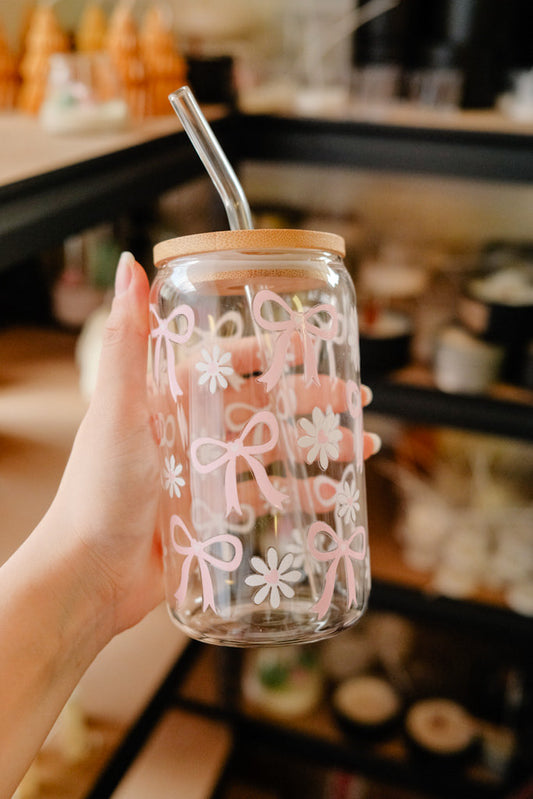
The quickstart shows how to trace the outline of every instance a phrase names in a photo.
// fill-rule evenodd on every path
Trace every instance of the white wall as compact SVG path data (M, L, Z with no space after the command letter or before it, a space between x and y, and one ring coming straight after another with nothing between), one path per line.
M243 180L248 196L256 203L285 205L315 213L353 214L360 218L371 236L400 238L423 243L432 242L446 246L463 246L474 249L489 241L500 239L519 241L531 240L533 212L533 187L529 185L376 171L354 170L331 167L323 169L296 164L268 165L249 163L243 171Z

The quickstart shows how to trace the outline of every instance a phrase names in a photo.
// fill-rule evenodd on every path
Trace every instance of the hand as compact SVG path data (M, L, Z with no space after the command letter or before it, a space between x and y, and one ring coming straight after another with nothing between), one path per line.
M49 512L61 526L81 542L86 553L86 565L80 577L94 597L96 610L105 608L111 636L136 623L163 599L161 552L157 524L158 497L160 484L157 448L152 431L147 394L146 371L149 332L148 315L149 283L145 272L130 253L123 253L117 269L115 296L105 330L96 386L86 415L80 427L57 495Z

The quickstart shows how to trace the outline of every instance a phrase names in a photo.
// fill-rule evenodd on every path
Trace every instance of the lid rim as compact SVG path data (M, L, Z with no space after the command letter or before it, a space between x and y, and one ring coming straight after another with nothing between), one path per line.
M270 250L283 249L300 249L323 250L343 258L346 252L344 239L339 235L322 231L281 228L216 231L179 237L160 242L154 246L153 255L156 268L160 268L172 260L190 255L220 251L260 249Z

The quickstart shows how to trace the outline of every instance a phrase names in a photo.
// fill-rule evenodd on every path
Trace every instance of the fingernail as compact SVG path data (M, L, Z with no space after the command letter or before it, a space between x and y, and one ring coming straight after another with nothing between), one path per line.
M381 449L382 445L382 441L379 435L375 433L368 433L369 436L372 442L372 455L377 454Z
M135 260L133 254L127 251L121 253L117 266L115 278L115 296L120 296L128 289L132 276L132 268Z
M373 393L370 387L363 383L361 387L364 393L365 393L364 404L367 405L371 404L371 403L373 399Z

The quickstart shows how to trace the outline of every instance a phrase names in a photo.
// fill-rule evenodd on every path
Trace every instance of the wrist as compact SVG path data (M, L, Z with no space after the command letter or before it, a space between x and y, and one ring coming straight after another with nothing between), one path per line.
M68 537L58 547L59 529L50 530L46 518L24 543L0 569L0 641L0 760L0 795L11 794L42 744L57 716L92 660L109 639L111 626L105 613L78 577L83 556Z
M27 582L29 595L27 600L32 602L38 614L43 616L44 631L48 638L49 654L58 669L69 671L76 667L80 675L113 636L113 606L107 599L98 570L88 555L86 545L68 529L64 529L54 520L53 513L46 515L25 544L28 550L24 558L24 567L34 572Z

